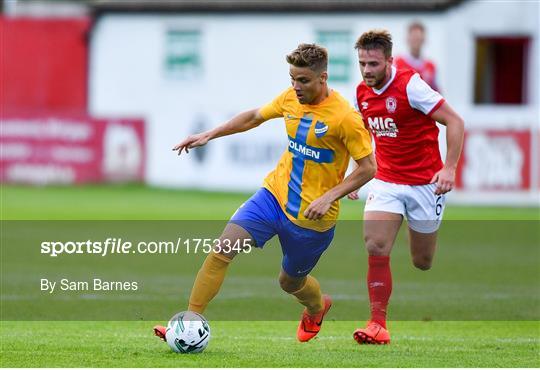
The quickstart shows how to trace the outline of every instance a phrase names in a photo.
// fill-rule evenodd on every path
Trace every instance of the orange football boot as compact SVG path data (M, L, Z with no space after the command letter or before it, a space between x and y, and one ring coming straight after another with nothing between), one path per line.
M390 336L389 331L379 324L373 321L368 321L366 328L357 329L353 334L354 339L360 344L390 344Z
M153 328L154 334L154 335L158 337L164 341L166 341L166 336L165 338L166 332L166 328L163 326L157 325Z
M324 307L322 311L314 315L310 315L305 308L297 330L297 337L300 342L306 342L308 341L317 335L321 328L324 317L331 307L332 303L331 298L327 295L323 295Z

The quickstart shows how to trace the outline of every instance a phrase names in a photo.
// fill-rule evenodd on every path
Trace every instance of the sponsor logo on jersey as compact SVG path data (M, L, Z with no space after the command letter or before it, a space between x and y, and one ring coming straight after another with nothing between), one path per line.
M384 137L382 136L391 137L396 137L399 131L396 124L393 119L394 118L388 117L385 118L381 117L368 117L368 123L372 132L378 137Z
M386 106L387 110L389 113L393 113L396 111L397 107L397 102L396 98L392 97L388 97L386 100Z
M290 114L287 114L286 116L286 120L291 120L298 119L298 117L296 117Z
M299 156L307 160L311 160L318 163L329 163L333 162L334 158L334 151L330 149L314 147L306 144L301 143L290 137L289 138L289 152L293 153L295 156Z
M329 127L322 122L318 121L317 120L314 131L317 138L320 138L325 135L326 131L327 132Z

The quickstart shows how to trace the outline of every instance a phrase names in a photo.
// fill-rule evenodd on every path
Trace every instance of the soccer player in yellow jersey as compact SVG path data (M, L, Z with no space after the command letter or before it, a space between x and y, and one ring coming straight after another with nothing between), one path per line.
M297 333L298 339L305 343L319 333L323 318L331 306L331 297L322 294L318 281L309 274L332 241L339 208L339 199L368 182L374 175L376 167L372 153L370 137L360 116L340 94L327 86L327 50L315 44L302 44L285 58L290 66L291 86L267 105L238 114L229 121L209 131L190 136L172 148L179 153L206 144L212 139L253 129L269 119L283 117L285 121L288 146L274 170L266 177L262 188L237 210L225 228L220 238L221 243L233 245L238 241L248 241L248 245L261 248L277 233L283 250L282 268L279 277L280 286L286 292L295 296L305 308ZM208 304L221 288L228 265L239 251L224 252L225 248L209 254L198 273L191 292L188 309L202 314ZM359 165L350 175L344 178L350 157ZM158 326L154 329L157 336L164 337L165 328Z

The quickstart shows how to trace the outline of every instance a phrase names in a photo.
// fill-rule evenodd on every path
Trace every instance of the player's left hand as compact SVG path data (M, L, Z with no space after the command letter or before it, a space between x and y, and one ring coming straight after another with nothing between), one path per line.
M454 188L455 182L455 169L444 167L434 175L430 183L436 183L436 187L435 194L440 195L444 194L450 191Z
M308 206L304 212L305 217L310 220L318 220L322 218L328 211L332 205L332 201L326 199L325 194L315 200Z

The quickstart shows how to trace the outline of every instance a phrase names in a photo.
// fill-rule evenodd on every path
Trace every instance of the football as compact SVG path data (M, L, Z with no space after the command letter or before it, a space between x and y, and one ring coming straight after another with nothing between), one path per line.
M174 315L168 323L166 330L166 341L173 351L179 353L200 353L207 347L210 339L210 328L206 319L200 314L190 311L184 311Z

